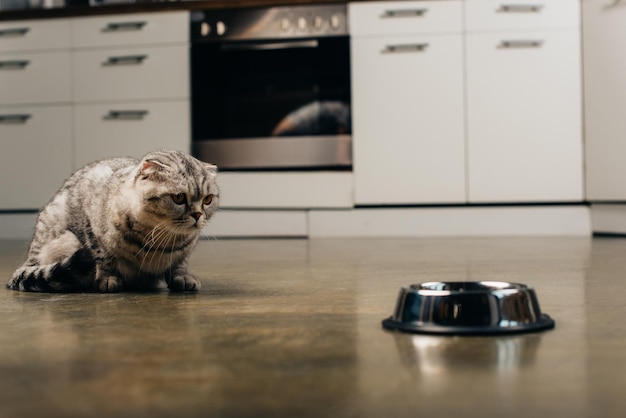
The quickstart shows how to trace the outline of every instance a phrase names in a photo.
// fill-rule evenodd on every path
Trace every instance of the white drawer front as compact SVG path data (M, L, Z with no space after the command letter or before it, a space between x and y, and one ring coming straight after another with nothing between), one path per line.
M555 1L537 0L468 0L465 3L466 29L470 31L489 30L526 30L560 28L575 28L579 26L580 17L579 0L561 0Z
M0 108L0 142L2 149L0 153L0 194L2 198L0 205L1 209L37 209L43 206L58 189L71 173L72 137L71 126L71 108L67 106L58 106L34 107L22 107Z
M189 102L185 100L166 102L145 102L80 105L74 107L75 159L74 167L77 168L89 162L107 157L120 156L131 156L139 159L148 152L157 149L174 149L186 152L190 152L190 123Z
M426 33L460 32L462 28L462 2L456 1L393 1L358 3L348 3L349 27L350 33L354 36L381 35L404 35Z
M189 97L189 50L187 46L167 46L163 47L147 47L128 49L112 49L74 52L73 57L74 91L74 100L80 102L110 100L124 100L174 98L184 98Z
M56 49L69 48L70 44L70 21L66 19L52 20L23 21L0 22L0 52L15 51L25 52L24 51Z
M173 43L171 42L182 43L187 42L189 38L189 16L187 11L176 12L140 14L116 15L112 16L80 18L72 20L72 46L77 47L122 46L128 46L146 44Z
M71 97L70 51L59 52L35 52L27 54L0 54L0 105L15 104L52 103L62 103L69 102Z

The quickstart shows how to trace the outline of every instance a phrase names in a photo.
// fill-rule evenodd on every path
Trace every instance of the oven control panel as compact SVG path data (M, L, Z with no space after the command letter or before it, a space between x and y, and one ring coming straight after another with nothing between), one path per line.
M191 11L191 42L207 42L225 40L241 40L320 37L331 36L344 36L348 34L346 4L331 4L327 5L314 5L241 9Z

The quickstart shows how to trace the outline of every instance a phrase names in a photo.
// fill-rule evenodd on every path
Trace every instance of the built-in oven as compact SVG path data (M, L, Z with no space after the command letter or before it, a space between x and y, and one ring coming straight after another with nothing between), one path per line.
M345 4L332 4L244 9L192 11L191 16L191 38L192 122L193 152L198 158L217 164L221 170L351 170L350 52Z

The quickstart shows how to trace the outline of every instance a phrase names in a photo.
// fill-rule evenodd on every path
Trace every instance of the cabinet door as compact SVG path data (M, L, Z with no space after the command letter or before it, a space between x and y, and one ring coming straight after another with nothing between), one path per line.
M589 200L625 201L626 197L626 57L626 4L604 0L589 0L583 2L583 30L585 122L587 196Z
M139 158L151 151L158 149L171 149L190 152L190 139L189 104L187 100L180 101L162 102L109 103L105 104L79 105L74 107L75 160L74 167L78 168L90 162L104 158L129 156Z
M583 198L580 71L579 32L574 31L517 32L494 34L467 34L467 102L469 198L470 202L518 202L579 201Z
M72 153L71 110L70 106L52 106L48 107L22 107L0 108L0 180L0 209L8 210L23 209L40 209L60 187L65 179L71 174L71 157Z
M465 201L465 158L464 137L462 35L435 35L425 36L352 39L353 142L356 204L460 203Z

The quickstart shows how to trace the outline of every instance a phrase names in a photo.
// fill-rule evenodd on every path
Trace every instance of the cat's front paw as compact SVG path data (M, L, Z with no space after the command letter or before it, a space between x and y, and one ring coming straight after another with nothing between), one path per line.
M201 288L201 284L199 280L193 276L189 274L184 274L182 275L174 276L169 280L168 287L172 291L197 291Z
M114 276L104 276L96 279L96 287L97 291L104 293L110 293L119 292L123 289L123 284L122 280Z

